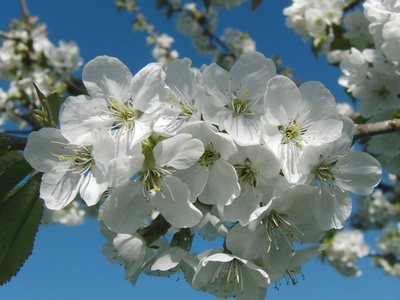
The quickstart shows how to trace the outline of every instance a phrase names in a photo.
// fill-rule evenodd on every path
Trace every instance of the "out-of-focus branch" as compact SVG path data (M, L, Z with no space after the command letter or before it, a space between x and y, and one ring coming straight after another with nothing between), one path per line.
M345 5L343 10L346 11L347 11L353 8L365 0L349 0Z
M6 147L10 146L11 147L10 150L24 150L25 147L27 142L27 138L23 137L14 136L3 133L0 133L0 138L7 137L9 138L9 140L4 142L0 147Z
M400 119L396 119L390 120L380 122L365 124L355 124L355 132L353 140L355 141L362 138L376 135L394 132L400 130ZM10 140L4 143L3 146L11 146L11 150L23 150L26 144L26 138L19 137L8 135L4 133L0 133L0 137L9 136Z
M18 116L20 118L25 121L31 126L33 130L38 130L42 127L39 122L34 119L31 115L24 114L21 110L15 107L14 107L12 111L13 111L14 115Z
M27 7L25 0L20 0L20 4L25 22L28 24L30 23L30 18L31 16Z
M353 139L353 141L363 138L381 134L394 132L400 130L400 119L392 119L394 120L390 120L373 123L363 124L356 124L355 127L355 133Z

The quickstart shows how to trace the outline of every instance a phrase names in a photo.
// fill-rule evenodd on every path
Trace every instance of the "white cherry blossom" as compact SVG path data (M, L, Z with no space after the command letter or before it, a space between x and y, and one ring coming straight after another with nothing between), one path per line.
M260 119L263 114L264 96L268 80L277 74L272 60L265 58L261 53L255 52L242 55L229 72L223 69L214 63L208 67L203 71L203 75L207 90L210 96L205 99L202 110L204 119L209 122L218 125L221 130L226 130L237 143L241 145L247 145L258 144L260 140L260 132L261 123Z
M72 202L79 192L83 200L89 205L93 205L97 203L102 193L107 189L109 181L107 170L109 161L115 156L115 141L108 131L101 129L97 129L91 132L91 145L82 145L72 143L61 134L60 130L53 128L44 128L30 134L27 145L25 149L25 159L37 170L45 173L42 178L42 183L40 189L40 195L45 201L47 207L51 209L60 209Z

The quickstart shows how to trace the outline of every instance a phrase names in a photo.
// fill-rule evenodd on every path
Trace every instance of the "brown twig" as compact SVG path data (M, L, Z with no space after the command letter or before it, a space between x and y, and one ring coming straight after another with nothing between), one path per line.
M345 5L343 9L343 11L347 11L353 8L365 0L349 0Z
M9 146L11 147L10 150L24 150L25 147L27 142L27 138L23 137L14 136L3 133L0 133L0 138L4 137L8 137L9 139L9 140L4 142L1 146L1 147L5 147Z
M363 138L381 134L394 132L400 130L400 119L395 119L391 120L388 120L374 123L362 124L356 124L355 127L355 131L353 139L353 141Z

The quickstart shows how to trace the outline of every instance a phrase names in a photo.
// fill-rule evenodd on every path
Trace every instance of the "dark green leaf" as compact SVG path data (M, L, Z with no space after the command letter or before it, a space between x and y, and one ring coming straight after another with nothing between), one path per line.
M206 9L207 12L208 10L208 9L211 3L211 0L203 0L204 5Z
M254 10L261 4L263 0L252 0L252 8L250 9Z
M4 136L0 138L0 145L9 140L9 137L8 136Z
M19 161L24 160L24 158L22 154L21 154L17 151L9 151L4 155L0 157L0 172L4 171L6 169L10 166Z
M60 108L65 99L65 98L61 96L57 93L53 93L46 98L49 109L50 112L55 123L58 124L59 120L58 117Z
M167 11L165 13L165 17L166 15L167 19L170 19L174 13L175 11L173 7L172 6L168 6Z
M4 171L0 173L0 183L1 181L0 190L0 205L4 201L7 194L17 185L30 173L34 170L32 168L26 160L21 160L16 162L10 166Z
M16 275L32 251L34 239L40 223L42 212L42 201L39 197L39 190L41 174L37 174L22 186L14 195L10 196L7 200L0 204L0 271L0 285L9 281L12 277Z
M156 0L156 6L157 10L159 10L163 8L169 4L167 0Z
M9 149L12 147L10 146L4 146L6 147L1 147L0 150L0 157L4 156L8 151L9 153Z

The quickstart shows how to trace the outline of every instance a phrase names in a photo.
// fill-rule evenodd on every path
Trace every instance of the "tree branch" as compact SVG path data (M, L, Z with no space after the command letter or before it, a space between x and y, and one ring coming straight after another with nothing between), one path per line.
M4 142L0 147L5 147L9 146L11 147L10 150L24 150L27 142L27 138L23 137L14 136L3 133L0 133L0 138L7 137L9 138L9 140Z
M381 134L389 133L397 131L400 131L400 119L395 119L373 123L365 124L355 124L355 131L353 141L363 138ZM11 150L22 150L26 147L27 138L20 137L9 135L4 133L0 133L0 138L7 136L11 139L3 144L3 146L11 146Z
M400 119L394 119L392 120L388 120L374 123L362 124L355 124L355 131L353 139L353 141L363 138L381 134L394 132L400 130Z
M349 0L345 5L343 10L344 12L349 10L353 8L365 0Z

